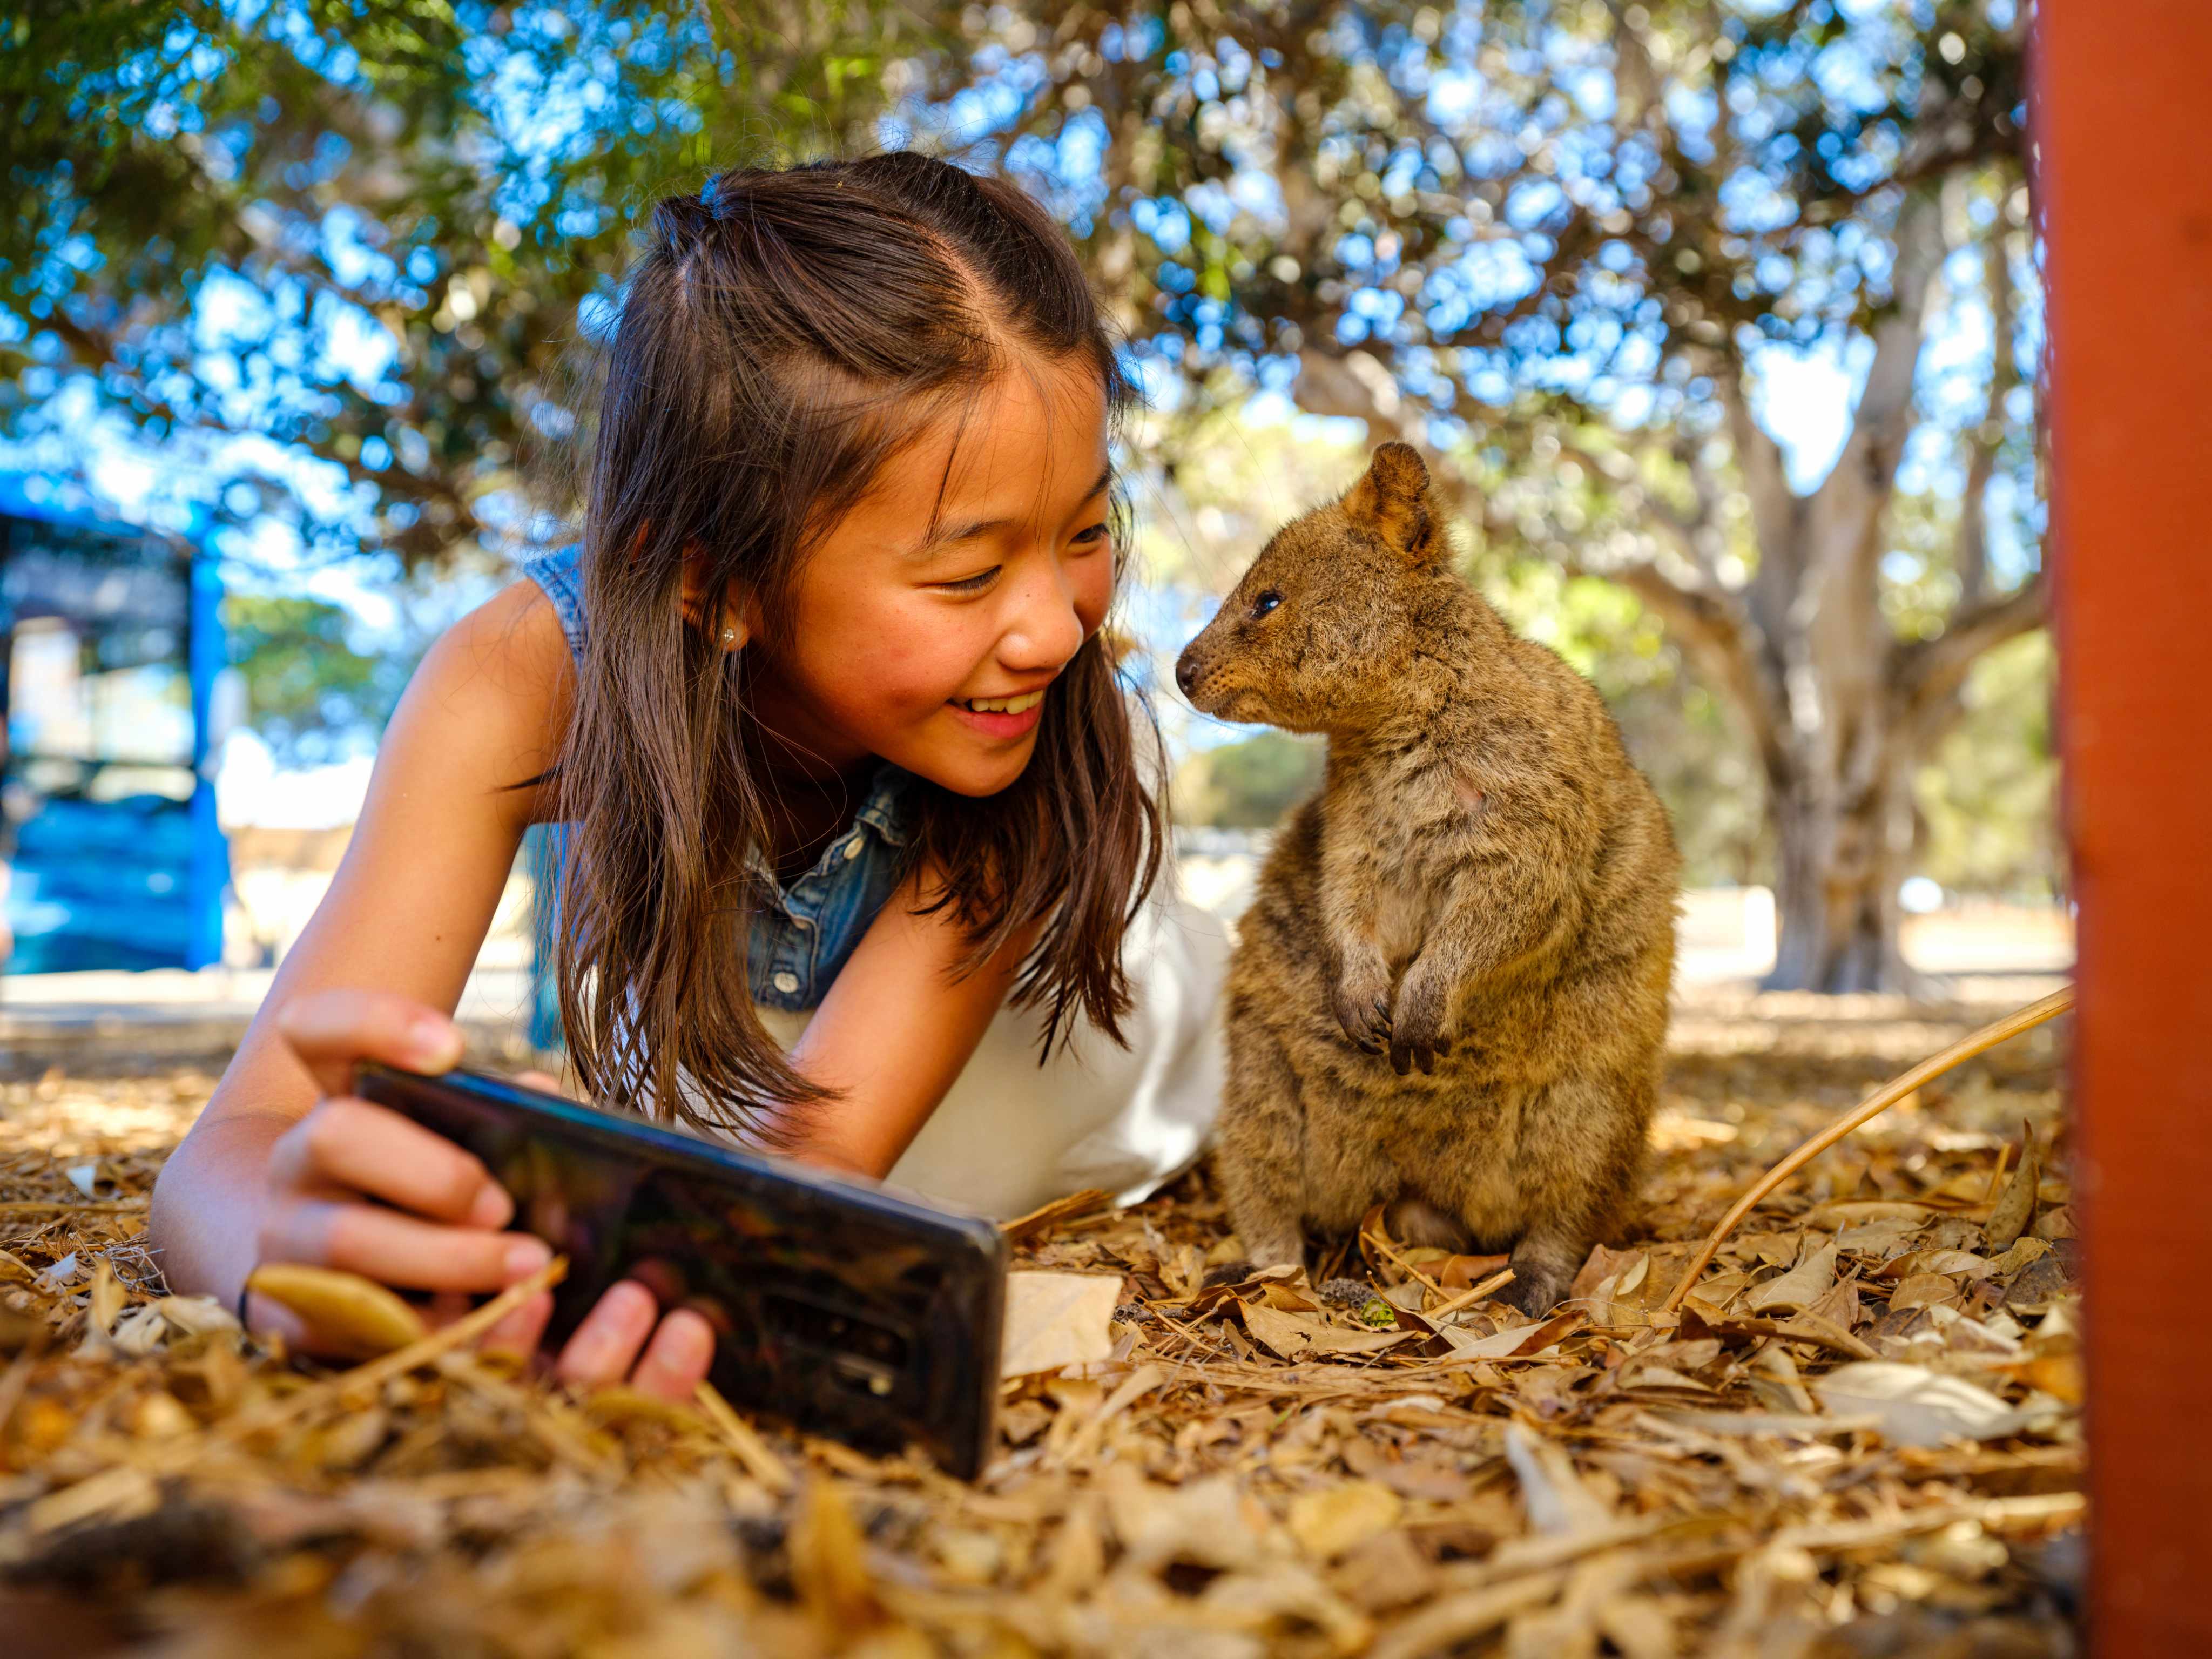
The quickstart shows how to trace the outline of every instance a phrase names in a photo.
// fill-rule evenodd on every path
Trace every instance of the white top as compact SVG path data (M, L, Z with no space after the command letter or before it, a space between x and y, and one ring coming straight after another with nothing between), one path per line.
M1194 1163L1206 1144L1220 1102L1224 1061L1220 999L1229 945L1222 922L1171 893L1171 866L1125 937L1124 958L1134 1005L1123 1023L1124 1050L1085 1021L1042 1068L1037 1062L1043 1015L1006 1006L993 1019L964 1069L887 1179L936 1200L1005 1220L1086 1187L1104 1188L1123 1204L1138 1202ZM755 1005L766 1030L787 1050L804 1030L812 1013Z

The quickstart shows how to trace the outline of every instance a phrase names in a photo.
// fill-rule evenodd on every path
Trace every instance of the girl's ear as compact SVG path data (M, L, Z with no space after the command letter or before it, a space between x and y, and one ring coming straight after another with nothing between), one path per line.
M725 652L743 649L757 630L757 620L750 599L732 582L726 597L720 624L720 638L714 641ZM703 627L706 555L696 544L688 550L683 561L680 605L685 622L694 627Z

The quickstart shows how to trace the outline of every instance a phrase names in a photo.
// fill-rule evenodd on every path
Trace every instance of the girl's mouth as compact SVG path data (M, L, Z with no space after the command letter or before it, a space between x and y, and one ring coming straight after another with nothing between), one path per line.
M964 721L984 736L1001 739L1019 737L1034 728L1040 719L1044 691L1041 690L1006 698L952 699L949 704Z

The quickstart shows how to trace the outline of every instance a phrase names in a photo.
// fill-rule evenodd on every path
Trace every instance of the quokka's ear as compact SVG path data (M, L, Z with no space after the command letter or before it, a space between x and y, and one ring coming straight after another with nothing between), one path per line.
M1342 499L1342 509L1353 526L1370 531L1415 562L1442 557L1447 546L1444 525L1438 521L1430 495L1430 475L1417 450L1404 442L1390 441L1376 448L1368 470Z

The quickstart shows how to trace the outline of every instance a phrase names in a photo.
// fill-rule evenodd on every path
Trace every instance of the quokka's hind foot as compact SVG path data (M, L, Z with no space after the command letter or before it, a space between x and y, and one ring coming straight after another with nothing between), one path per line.
M1502 1298L1534 1317L1541 1318L1552 1313L1566 1297L1587 1251L1577 1251L1553 1241L1533 1244L1526 1239L1511 1252L1508 1263L1515 1275L1514 1281L1501 1292Z

